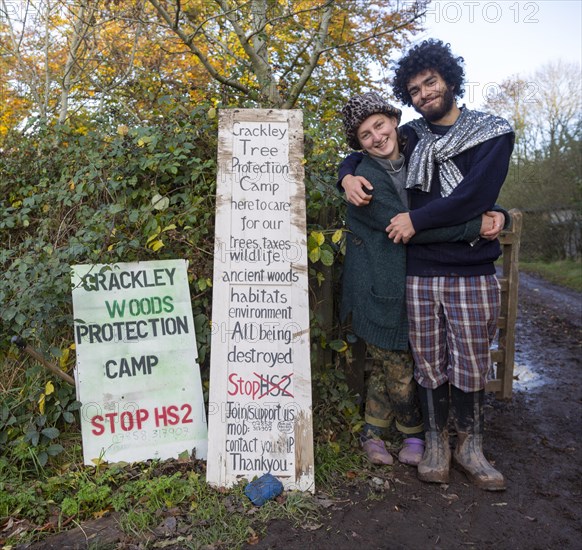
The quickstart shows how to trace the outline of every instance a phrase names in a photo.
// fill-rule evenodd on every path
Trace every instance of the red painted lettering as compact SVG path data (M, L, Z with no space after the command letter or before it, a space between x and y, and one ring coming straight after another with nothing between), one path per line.
M92 418L90 422L93 427L91 431L94 435L98 436L103 434L105 430L105 429L102 423L103 421L103 417L99 415L97 415Z
M183 404L181 408L182 411L185 411L185 413L182 420L182 423L186 424L187 423L193 423L193 419L190 415L192 414L192 409L191 405L187 404Z

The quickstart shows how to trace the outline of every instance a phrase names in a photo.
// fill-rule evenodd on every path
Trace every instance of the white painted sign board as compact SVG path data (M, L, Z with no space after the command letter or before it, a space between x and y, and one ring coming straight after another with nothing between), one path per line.
M280 479L287 489L314 490L313 448L305 201L304 185L302 112L295 110L230 109L220 111L212 325L207 482L219 486L231 486L243 478L250 480L268 472Z
M185 452L190 453L195 449L197 458L207 458L207 428L187 273L187 263L184 259L104 265L72 265L72 288L77 365L76 372L77 398L82 403L81 421L84 461L89 466L99 459L111 462L174 458Z

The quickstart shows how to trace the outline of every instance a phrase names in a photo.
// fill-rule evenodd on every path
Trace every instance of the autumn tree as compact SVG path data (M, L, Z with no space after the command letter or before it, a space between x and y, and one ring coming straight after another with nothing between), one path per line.
M415 30L426 4L423 0L403 4L399 2L365 2L361 0L251 0L244 2L228 0L188 0L148 0L157 12L159 23L174 33L181 45L191 52L226 93L265 107L293 108L303 93L312 98L334 83L338 85L371 81L370 70L371 62L385 62L393 50L401 45L408 31ZM310 80L314 86L309 90Z
M168 52L164 47L167 37L161 35L158 27L147 25L150 17L145 11L152 8L145 2L137 1L113 2L102 0L40 0L33 3L29 0L18 3L22 10L13 9L14 3L0 0L0 47L3 53L0 63L3 79L3 93L11 100L3 105L4 119L12 121L4 127L3 134L13 125L13 121L34 115L44 121L62 123L71 119L99 114L121 114L121 118L138 122L150 116L159 98L165 93L188 93L193 84L202 87L208 82L208 77L199 65L191 63L188 52Z
M255 106L287 108L298 106L332 116L328 100L336 104L363 86L382 85L372 79L371 66L385 63L418 27L427 0L408 2L365 2L361 0L250 0L246 2L222 0L24 0L18 3L0 0L0 39L3 92L10 100L4 103L1 117L7 128L27 116L35 115L43 120L63 122L73 117L92 116L97 112L118 119L138 121L154 115L164 94L181 98L182 103L210 101L220 105Z

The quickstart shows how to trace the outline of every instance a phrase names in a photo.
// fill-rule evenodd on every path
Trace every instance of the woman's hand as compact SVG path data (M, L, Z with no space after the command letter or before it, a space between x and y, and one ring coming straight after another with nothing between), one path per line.
M364 189L372 190L373 188L372 184L365 178L361 176L356 176L347 174L342 180L341 184L344 189L347 201L356 206L364 206L368 204L372 198L372 195L367 193Z

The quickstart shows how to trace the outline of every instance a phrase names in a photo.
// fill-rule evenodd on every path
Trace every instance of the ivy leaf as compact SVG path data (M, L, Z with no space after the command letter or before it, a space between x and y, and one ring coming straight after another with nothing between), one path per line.
M317 247L318 248L315 248L309 252L309 260L313 263L317 262L320 258L321 254L321 248Z
M311 231L311 235L320 247L325 241L325 237L323 233L321 232Z
M307 239L307 246L309 251L311 251L319 247L320 246L317 241L313 236L314 235L309 235Z

